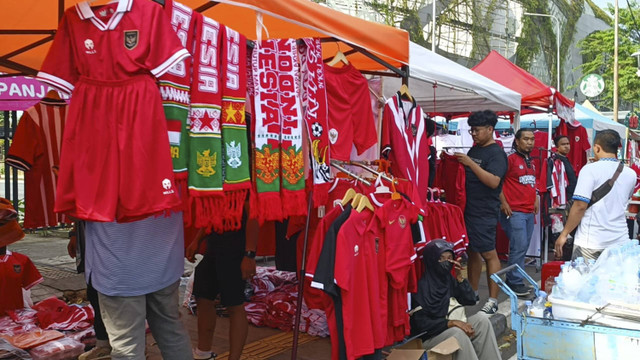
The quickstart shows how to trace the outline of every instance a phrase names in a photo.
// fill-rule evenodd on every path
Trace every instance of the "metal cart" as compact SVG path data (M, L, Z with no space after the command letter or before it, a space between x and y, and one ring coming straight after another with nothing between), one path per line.
M537 283L521 268L514 264L492 275L491 279L510 297L511 305L511 328L516 332L517 344L517 358L521 360L525 359L564 360L570 359L583 360L596 360L610 359L614 360L640 359L640 330L636 330L616 328L585 322L576 322L530 317L518 310L518 297L500 277L515 268L534 287L536 296L540 295Z

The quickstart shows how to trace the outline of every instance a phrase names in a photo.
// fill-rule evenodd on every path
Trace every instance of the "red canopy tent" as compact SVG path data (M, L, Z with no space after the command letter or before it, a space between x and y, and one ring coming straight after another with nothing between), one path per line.
M522 95L521 114L536 112L546 112L551 111L555 112L558 116L566 121L571 122L575 121L574 109L575 103L560 93L553 87L547 85L523 69L514 64L496 51L492 51L479 63L472 70L504 86L521 94Z

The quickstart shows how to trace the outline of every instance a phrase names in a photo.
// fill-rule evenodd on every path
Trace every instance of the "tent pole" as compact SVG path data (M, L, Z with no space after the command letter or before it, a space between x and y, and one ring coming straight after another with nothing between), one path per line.
M308 197L308 209L305 227L303 249L301 265L298 280L298 293L295 319L294 324L292 351L291 359L296 360L297 356L299 329L301 317L304 287L304 281L306 274L305 267L306 269L306 255L308 242L308 238L313 199L312 196L314 191L310 190Z

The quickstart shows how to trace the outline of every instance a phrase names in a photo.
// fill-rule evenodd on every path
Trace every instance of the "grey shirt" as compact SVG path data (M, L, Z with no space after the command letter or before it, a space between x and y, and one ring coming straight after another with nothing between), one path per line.
M94 288L104 295L113 296L137 296L151 293L167 287L178 280L184 271L184 241L182 213L178 212L168 217L162 215L128 223L104 222L86 222L86 249L85 274L87 282L91 281Z

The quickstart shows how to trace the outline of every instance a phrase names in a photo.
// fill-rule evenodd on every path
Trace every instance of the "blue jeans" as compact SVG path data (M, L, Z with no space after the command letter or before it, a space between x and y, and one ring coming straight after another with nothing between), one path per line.
M533 232L534 226L535 214L518 212L514 211L509 219L501 211L500 218L500 223L509 240L509 250L508 265L517 264L524 270L524 262ZM514 270L506 274L506 282L511 285L523 285L523 279L519 272Z

